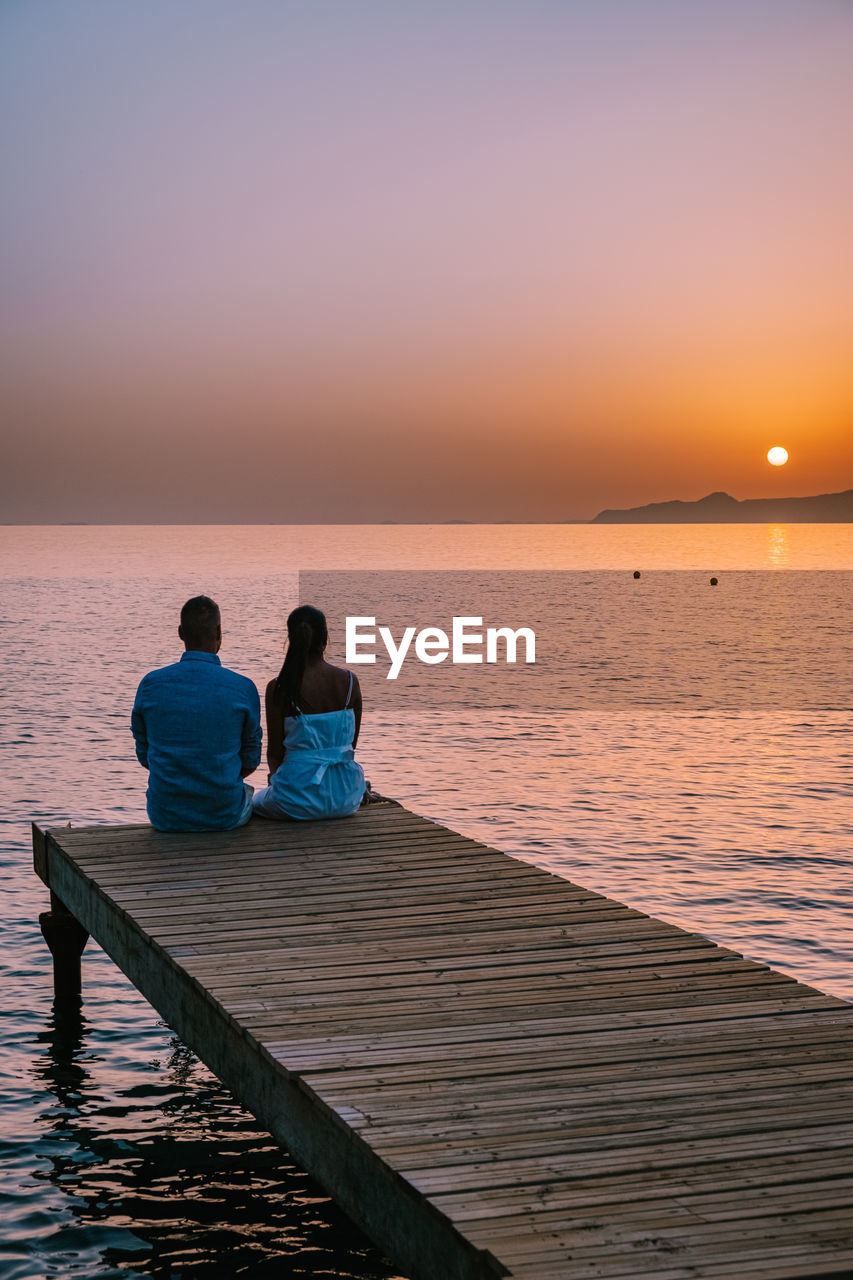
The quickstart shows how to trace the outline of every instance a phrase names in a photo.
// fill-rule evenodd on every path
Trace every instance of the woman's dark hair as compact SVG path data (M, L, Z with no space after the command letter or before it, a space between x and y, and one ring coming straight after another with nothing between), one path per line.
M282 667L275 684L274 697L286 714L298 716L301 712L298 703L306 665L309 656L320 656L324 652L328 637L326 618L320 610L310 605L303 605L292 611L287 620L288 646Z

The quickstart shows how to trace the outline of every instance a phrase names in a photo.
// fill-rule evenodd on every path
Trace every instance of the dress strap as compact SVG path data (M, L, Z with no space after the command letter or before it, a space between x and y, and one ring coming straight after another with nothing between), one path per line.
M349 683L347 697L344 705L344 709L348 709L352 692L353 682L353 674L350 670L349 675Z

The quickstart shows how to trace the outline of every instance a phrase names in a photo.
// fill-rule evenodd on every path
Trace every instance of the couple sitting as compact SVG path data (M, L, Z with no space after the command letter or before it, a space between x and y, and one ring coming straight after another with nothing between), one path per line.
M234 828L245 824L253 815L282 820L341 817L354 813L366 793L363 770L353 757L361 720L361 692L352 673L324 661L327 633L325 616L312 606L300 606L287 618L288 645L282 670L266 687L268 786L256 794L244 780L260 763L262 735L258 691L251 680L221 666L218 654L222 638L220 613L215 601L200 595L184 604L178 633L186 649L179 662L147 674L139 684L131 721L139 762L148 769L147 812L153 827L165 831L196 831Z

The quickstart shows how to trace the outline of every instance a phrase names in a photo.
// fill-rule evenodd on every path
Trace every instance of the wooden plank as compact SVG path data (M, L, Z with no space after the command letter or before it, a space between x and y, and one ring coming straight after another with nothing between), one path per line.
M599 1032L593 1040L556 1028L550 1034L521 1036L511 1034L514 1028L507 1026L505 1035L496 1030L486 1035L477 1035L475 1028L461 1038L445 1042L439 1031L430 1038L412 1044L399 1037L384 1036L379 1040L362 1037L341 1037L307 1040L294 1039L284 1050L292 1063L327 1065L332 1069L435 1062L437 1043L442 1047L441 1061L472 1061L481 1056L493 1060L535 1056L538 1063L542 1052L560 1050L563 1061L650 1060L670 1056L690 1057L706 1052L708 1044L721 1053L734 1053L745 1047L769 1050L788 1046L838 1044L837 1020L831 1015L819 1021L809 1015L788 1015L783 1019L763 1018L759 1024L760 1038L757 1045L755 1022L726 1024L722 1036L718 1025L690 1024L661 1030L642 1028ZM853 1025L853 1007L847 1022Z
M378 891L396 896L404 894L410 884L423 889L442 888L446 893L448 867L454 871L454 889L458 892L482 891L483 871L487 871L491 885L541 883L533 869L521 864L499 869L467 858L461 874L456 859L450 858L436 866L432 861L395 870L393 885L389 886L389 864L385 861L379 866L362 865L350 871L350 878L366 893ZM123 900L128 904L143 903L178 902L192 898L207 891L240 890L241 902L246 899L246 870L241 866L240 870L216 875L194 874L179 867L170 870L168 884L158 882L156 886L137 884L138 874L99 871L99 883L106 889L121 889ZM261 896L264 890L281 888L302 893L312 889L320 893L329 893L329 871L315 861L309 865L295 866L276 860L258 865L259 880L249 886L255 897ZM566 896L576 899L600 899L601 895L566 885Z
M504 921L504 930L496 930L488 912L460 913L454 918L440 912L418 922L427 936L464 939L471 933L488 935L508 942L518 928L528 929L528 937L545 938L548 924L553 926L553 937L562 938L572 945L616 939L633 939L639 946L647 936L668 933L674 937L678 929L644 919L641 915L603 917L593 921L569 922L558 908L544 918L537 913L522 909L513 912L511 919ZM208 925L204 932L204 942L209 943L221 942L240 949L248 942L283 938L283 927L270 910L253 926L229 926L226 918ZM335 921L335 936L368 943L390 941L406 943L411 940L414 922L380 918L360 923L344 919ZM304 939L315 938L324 946L329 933L328 922L317 920L307 923L301 934ZM157 930L164 946L179 945L187 937L187 927L164 927ZM489 944L478 936L474 941L483 948ZM288 927L293 928L295 922L289 920Z
M114 877L120 882L134 883L133 860L142 856L151 867L159 867L165 876L206 872L215 856L221 875L238 870L247 874L255 868L309 872L322 867L327 873L339 867L355 874L372 874L365 864L365 854L375 865L401 873L464 863L466 868L476 867L493 872L507 871L514 867L529 868L529 864L506 859L509 866L496 860L499 856L484 848L470 849L459 836L447 841L418 833L408 838L404 834L375 841L364 835L344 846L325 843L300 850L272 847L256 838L252 845L241 847L232 841L215 853L202 847L174 849L160 844L150 849L138 844L119 850L105 849L98 859L86 857L87 866L99 871L99 878ZM550 877L555 882L580 890L569 882ZM229 853L233 857L227 864L222 862ZM584 889L585 893L595 897L593 890Z
M714 944L657 921L638 922L629 935L625 929L573 929L571 934L560 920L515 927L511 930L479 929L471 934L455 929L444 934L436 930L420 931L415 937L411 930L400 932L392 938L377 939L375 947L365 948L364 939L340 938L326 929L317 934L244 930L234 935L214 936L208 931L202 939L190 934L191 941L174 938L167 947L175 958L196 956L215 957L252 956L254 964L262 955L281 965L284 956L301 961L310 951L313 957L347 955L351 960L381 954L427 958L464 954L480 957L511 955L522 961L531 948L540 949L547 945L568 949L576 956L637 952L637 934L642 936L642 951L700 945L703 941L711 948Z
M473 987L500 984L502 989L520 990L541 984L574 982L580 988L594 989L621 987L675 990L680 980L714 982L726 974L748 981L757 981L758 977L748 962L732 959L709 966L707 962L674 963L666 969L656 965L639 965L614 975L610 969L600 972L579 966L566 958L547 963L468 969L461 967L451 975L455 984ZM366 965L363 972L354 972L351 965L317 969L307 966L295 971L293 977L287 979L277 968L258 971L249 983L236 969L224 970L220 967L188 964L187 968L197 977L205 976L206 984L223 993L230 989L249 991L257 995L316 993L349 993L373 989L379 983L384 990L432 986L436 991L447 974L446 968L401 961Z
M713 965L730 961L754 964L733 951L715 947L710 943L693 945L668 937L649 940L644 951L639 953L622 942L579 952L560 945L528 948L511 958L503 951L488 950L472 953L458 952L433 956L407 955L401 952L392 959L361 954L360 970L365 972L393 965L413 971L456 969L484 975L506 969L532 971L535 967L557 963L579 973L614 971L629 973L647 968L665 970L671 965L700 963ZM265 953L256 951L252 961L266 970L280 965L286 954L288 964L319 973L352 973L352 958L358 953L340 948L332 941L322 948L300 950L289 942ZM204 947L182 947L177 954L187 958L196 972L206 968L223 975L232 972L245 974L245 965L240 958L227 951L221 956L208 956Z
M676 1197L680 1200L693 1194L739 1190L741 1195L760 1196L772 1194L774 1189L810 1181L849 1178L851 1169L849 1155L842 1151L809 1150L786 1154L769 1161L764 1157L743 1157L695 1166L690 1163L666 1167L649 1166L638 1170L596 1173L527 1186L522 1184L436 1193L431 1199L453 1214L455 1220L466 1225L470 1222L496 1225L498 1219L521 1213L532 1220L546 1212L567 1214L578 1209L611 1204L619 1199L633 1203Z
M397 1028L417 1027L431 1021L434 1026L443 1025L446 1020L458 1023L481 1017L493 1019L497 1009L509 1020L520 1018L534 1009L545 1014L570 1014L582 1008L600 1015L615 1014L633 1007L640 1012L654 1011L660 1017L676 1020L692 1007L719 1007L740 1004L770 1012L801 1011L821 1003L818 996L794 996L758 1001L753 991L727 990L709 991L704 995L686 994L681 997L682 1002L674 1008L670 996L649 996L633 1001L627 996L578 1002L546 992L538 999L527 993L525 999L501 1002L497 993L490 998L482 997L469 1000L459 993L453 997L451 1011L447 1012L444 1002L421 997L417 1000L371 1002L369 1007L353 1013L349 1006L324 1006L306 1001L297 1008L304 1025L324 1025L352 1029L366 1022L380 1030L393 1026ZM248 1001L241 1016L246 1026L258 1033L273 1036L288 1021L281 1009L266 1010Z
M820 1130L849 1123L851 1112L849 1096L832 1104L794 1110L787 1115L767 1115L766 1110L749 1113L715 1110L699 1120L693 1115L654 1114L646 1118L638 1116L618 1124L603 1118L598 1124L573 1125L566 1118L559 1124L520 1126L520 1133L494 1126L452 1139L437 1132L431 1137L412 1134L406 1139L387 1125L382 1131L371 1125L362 1132L374 1149L404 1168L443 1169L452 1173L454 1167L470 1166L476 1158L484 1158L495 1165L489 1175L506 1177L506 1164L575 1150L614 1150L643 1148L653 1138L658 1146L706 1137L744 1139L755 1132L785 1135L793 1131Z
M554 899L540 884L515 885L510 893L494 894L486 904L473 887L462 889L451 897L441 888L424 889L413 884L394 893L381 894L369 889L362 893L345 895L301 893L297 902L291 892L283 893L277 905L277 919L298 922L304 918L330 919L344 911L349 924L386 919L392 914L395 922L417 916L441 915L443 919L493 918L497 909L503 914L535 913L537 918L552 914L562 916L567 923L592 922L602 919L641 918L642 913L625 908L618 910L605 901ZM267 886L267 893L248 894L230 908L226 896L212 889L192 903L165 900L132 904L135 913L142 920L166 927L186 928L187 918L198 928L230 919L236 923L257 917L258 911L266 906L274 892L274 886Z
M511 1234L517 1237L527 1234L546 1234L568 1225L599 1226L603 1222L658 1225L670 1215L681 1217L687 1215L701 1222L725 1222L733 1224L745 1219L761 1217L769 1213L783 1213L826 1206L848 1207L853 1196L853 1172L848 1168L845 1174L812 1180L797 1179L774 1186L751 1188L748 1196L737 1186L710 1190L686 1189L675 1199L653 1193L637 1201L627 1200L615 1188L609 1200L606 1194L588 1200L580 1193L574 1211L568 1215L564 1209L542 1209L534 1217L528 1213L507 1214L498 1219L469 1220L466 1229L473 1233L488 1232L494 1239L499 1234Z

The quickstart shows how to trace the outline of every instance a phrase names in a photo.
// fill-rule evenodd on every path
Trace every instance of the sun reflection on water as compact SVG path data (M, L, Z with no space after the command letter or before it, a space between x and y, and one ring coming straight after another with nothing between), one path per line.
M769 566L773 568L784 568L788 566L790 553L789 548L789 533L787 524L767 525L767 557Z

